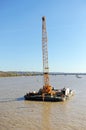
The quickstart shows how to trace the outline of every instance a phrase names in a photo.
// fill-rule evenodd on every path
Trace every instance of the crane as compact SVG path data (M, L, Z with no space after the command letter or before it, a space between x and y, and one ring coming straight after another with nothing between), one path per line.
M47 37L46 24L46 19L44 15L42 18L42 48L43 62L43 74L44 82L43 89L43 93L50 93L51 95L52 89L52 88L49 83L49 72L48 59L48 45L47 40L48 42Z
M43 88L40 88L38 92L32 91L34 92L30 92L28 93L24 96L25 100L41 101L56 101L54 102L59 101L64 101L68 98L73 95L74 92L71 90L68 89L70 88L56 89L55 89L50 85L49 80L49 73L48 58L48 47L47 38L46 23L46 19L44 15L42 18L42 47L43 63L43 77L44 81Z

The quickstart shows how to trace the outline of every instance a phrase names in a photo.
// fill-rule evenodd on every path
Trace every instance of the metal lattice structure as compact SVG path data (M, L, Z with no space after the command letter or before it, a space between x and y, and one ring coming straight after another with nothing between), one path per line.
M42 46L43 60L43 67L44 79L44 83L45 87L47 85L49 85L49 77L48 72L49 74L48 60L48 51L47 42L47 38L46 25L46 19L43 15L42 20Z

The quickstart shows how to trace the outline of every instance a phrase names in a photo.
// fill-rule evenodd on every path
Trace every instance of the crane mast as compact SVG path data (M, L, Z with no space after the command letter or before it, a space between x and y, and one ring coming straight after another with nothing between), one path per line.
M34 92L30 92L28 93L24 96L25 100L40 101L53 101L55 102L60 101L64 101L68 98L73 95L74 92L71 90L68 89L70 88L57 89L53 89L55 88L51 86L49 82L49 73L48 58L48 49L47 38L46 23L46 19L44 15L42 18L42 45L43 61L43 73L44 83L42 88L40 88L38 92L32 91Z
M43 67L44 81L44 85L49 85L49 77L48 72L49 74L48 60L48 55L47 42L47 38L46 25L46 21L45 17L42 17L42 46L43 60Z
M43 60L43 73L44 81L43 92L46 93L51 93L52 88L49 84L49 73L48 60L48 51L47 38L46 24L46 19L44 15L42 18L42 46Z

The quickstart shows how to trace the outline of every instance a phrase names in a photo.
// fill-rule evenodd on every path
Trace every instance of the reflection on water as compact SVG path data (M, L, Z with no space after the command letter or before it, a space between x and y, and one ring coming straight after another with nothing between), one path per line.
M61 88L65 86L69 87L75 90L76 92L75 96L74 96L69 100L65 102L54 102L56 103L50 102L25 101L23 96L29 91L38 90L41 86L42 88L42 76L22 77L0 78L0 130L10 130L15 129L15 130L19 129L24 130L53 130L51 129L55 130L59 129L60 130L85 130L86 128L86 114L85 116L86 110L86 76L82 76L82 78L76 78L76 76L66 76L62 75L64 76L50 76L50 80L52 85L56 88Z

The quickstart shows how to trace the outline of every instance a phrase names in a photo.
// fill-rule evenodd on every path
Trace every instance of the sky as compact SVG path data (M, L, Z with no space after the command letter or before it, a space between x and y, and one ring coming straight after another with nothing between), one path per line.
M86 73L86 0L0 0L0 71L43 71L42 54L42 16L46 16L46 24L48 40L48 51L49 67L49 71L52 72L77 72Z

